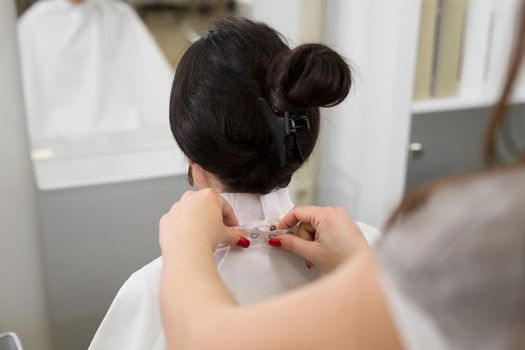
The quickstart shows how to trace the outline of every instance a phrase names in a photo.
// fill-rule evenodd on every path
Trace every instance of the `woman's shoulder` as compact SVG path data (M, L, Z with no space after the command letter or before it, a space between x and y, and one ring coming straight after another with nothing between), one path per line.
M158 257L135 272L134 272L126 282L123 287L127 285L134 286L142 285L145 288L152 289L150 288L159 289L160 283L160 279L162 271L162 257Z
M143 349L164 349L165 347L160 316L158 298L162 265L162 259L158 258L132 274L119 290L92 341L89 350L122 349L138 350Z
M137 302L143 303L148 300L145 296L148 295L157 295L160 287L160 281L162 269L162 259L159 257L131 274L129 278L124 283L119 290L112 304L123 302L124 300L124 304L133 304Z

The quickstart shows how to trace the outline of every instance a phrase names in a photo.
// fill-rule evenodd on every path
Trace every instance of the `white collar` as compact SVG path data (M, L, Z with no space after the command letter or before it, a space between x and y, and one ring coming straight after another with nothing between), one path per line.
M264 195L247 193L221 193L221 195L230 205L233 209L236 215L240 225L249 225L255 222L264 221L268 223L275 224L290 210L294 207L287 188L282 188Z

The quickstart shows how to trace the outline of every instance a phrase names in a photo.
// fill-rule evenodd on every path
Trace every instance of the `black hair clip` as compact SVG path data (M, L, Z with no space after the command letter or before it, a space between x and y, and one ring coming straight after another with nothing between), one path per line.
M300 145L297 137L297 133L306 130L310 130L310 123L308 115L306 113L296 114L291 114L286 110L284 114L284 118L278 117L273 111L266 99L259 97L257 101L264 115L277 147L277 152L279 163L282 168L285 164L286 156L285 138L294 133L299 156L302 163L304 160Z

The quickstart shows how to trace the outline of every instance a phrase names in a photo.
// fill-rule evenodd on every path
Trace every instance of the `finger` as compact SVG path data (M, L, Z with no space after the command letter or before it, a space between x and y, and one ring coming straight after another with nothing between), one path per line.
M311 241L315 239L315 231L311 225L310 224L300 223L298 226L297 232L295 234L303 239Z
M297 206L288 212L279 222L278 229L284 229L289 228L295 225L300 222L306 223L311 225L315 227L313 223L315 216L321 208L313 206Z
M239 246L243 248L247 248L249 247L251 242L246 238L245 238L241 232L235 229L230 227L226 227L227 238L225 242L223 242L224 244L232 246L235 245Z
M222 209L223 221L226 226L238 226L239 224L238 219L237 219L232 207L229 204L226 200L225 200L219 195L222 201Z
M203 196L206 201L210 201L213 203L218 203L219 206L222 213L223 219L223 223L227 226L238 226L238 221L232 208L224 199L222 196L215 191L210 189L205 189L198 192Z
M315 257L315 253L318 248L318 242L306 240L295 235L289 234L282 234L270 240L269 243L272 246L281 248L308 260L312 260L312 257Z

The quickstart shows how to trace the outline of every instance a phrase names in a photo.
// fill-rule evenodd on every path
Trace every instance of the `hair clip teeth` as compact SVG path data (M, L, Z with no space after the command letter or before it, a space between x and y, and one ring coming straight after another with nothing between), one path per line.
M290 116L288 112L285 112L286 134L289 135L293 133L296 133L303 130L310 130L310 124L308 116L306 114L302 114Z

